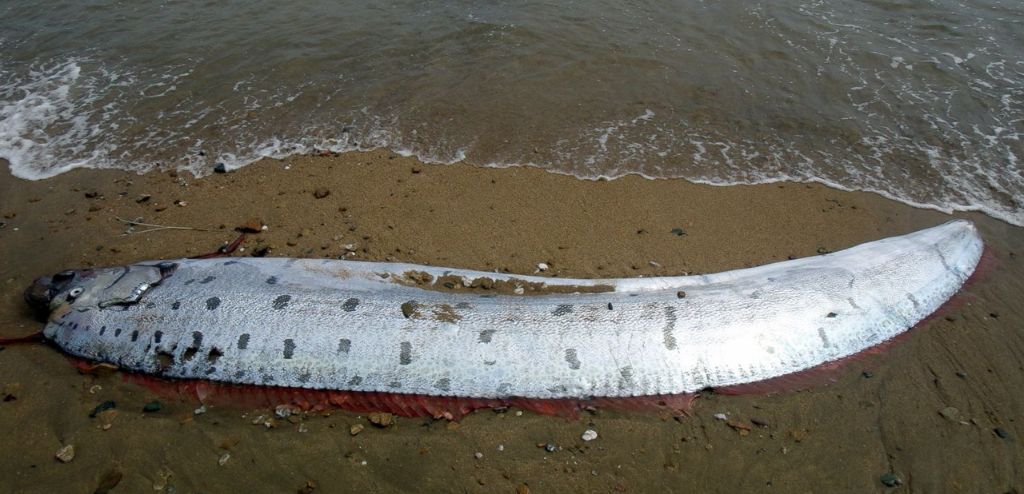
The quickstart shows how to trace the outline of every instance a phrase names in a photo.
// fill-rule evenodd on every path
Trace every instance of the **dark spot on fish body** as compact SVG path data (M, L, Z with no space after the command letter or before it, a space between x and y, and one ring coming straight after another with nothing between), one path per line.
M114 335L115 337L119 337L123 330L122 328L117 328L115 331Z
M450 378L443 378L434 383L434 387L441 390L446 391L450 391Z
M187 362L192 360L195 356L198 351L198 349L196 348L191 347L187 348L183 355L183 361Z
M401 382L397 381L393 381L388 384L388 386L391 388L401 388L402 384Z
M232 265L240 263L239 262L235 260L230 260L232 261L227 261L223 263L224 266L228 266Z
M196 281L195 279L189 279L182 284L185 286L186 286L190 285Z
M465 309L469 309L473 306L470 303L466 302L460 302L455 304L455 308L465 310Z
M618 389L625 389L632 386L633 380L633 371L631 366L625 366L619 369L620 376L618 382Z
M355 386L361 384L363 380L364 379L360 376L357 375L350 378L347 384L351 386Z
M214 310L218 308L222 301L217 297L212 297L206 300L206 306L208 310Z
M303 373L298 376L298 380L303 383L307 383L310 381L311 377L311 373L307 372Z
M162 340L163 332L159 330L158 330L154 332L154 334L153 339L154 343L159 344Z
M338 353L348 354L350 350L351 346L351 340L343 338L339 340L337 349Z
M402 304L400 308L403 315L406 319L409 319L418 316L418 304L415 300L411 300Z
M138 330L133 330L131 334L131 340L132 342L136 342L138 340L139 332Z
M219 359L221 357L225 354L217 347L212 347L207 355L207 361L212 364L216 363Z
M199 283L202 284L207 284L211 282L217 278L214 276L207 276L207 277L200 281Z
M250 339L250 334L246 333L242 333L238 338L237 347L240 350L246 350Z
M173 310L179 310L181 305L181 303L180 301L176 301L172 303L171 308Z
M195 330L192 334L193 340L191 347L197 349L201 347L203 340L203 333Z
M411 353L412 349L411 343L406 341L407 342L401 342L400 347L400 365L408 365L411 363L412 359Z
M510 383L504 382L500 383L496 391L499 396L503 396L507 394L511 390L512 386Z
M670 350L676 349L678 345L675 337L673 333L675 329L677 318L675 311L675 307L670 306L665 308L666 323L663 332L663 343L666 348Z
M485 360L484 363L484 365L488 366L492 366L496 364L496 361L494 360Z
M560 304L553 310L552 315L557 316L562 316L573 312L573 306L569 304Z
M355 311L361 301L357 298L348 298L342 305L343 310L347 312L351 312Z
M293 339L285 339L284 344L283 355L285 359L292 359L296 346Z
M276 310L281 310L287 307L288 304L291 299L291 296L286 294L287 295L281 295L274 299L272 306Z
M166 351L160 350L155 355L156 359L156 363L159 371L164 372L172 366L174 362L174 358L172 354Z
M822 342L824 347L829 348L827 347L831 347L831 344L824 329L825 328L818 328L818 335Z
M480 332L478 336L478 341L481 343L491 343L493 336L497 331L493 329L488 329Z
M577 370L580 368L581 364L578 358L576 349L572 348L565 349L565 359L568 364L570 369Z
M278 283L278 278L275 276L270 276L266 281L267 284L274 285Z
M245 371L241 370L239 370L234 373L234 378L236 379L240 379L244 377L245 373Z

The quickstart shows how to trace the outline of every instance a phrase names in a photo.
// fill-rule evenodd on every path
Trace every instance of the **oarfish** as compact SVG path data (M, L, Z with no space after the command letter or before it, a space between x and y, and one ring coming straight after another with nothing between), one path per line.
M973 224L962 219L911 234L879 240L829 254L720 273L693 276L604 279L560 279L403 264L316 259L234 257L143 262L126 266L66 271L39 279L25 294L29 303L50 311L43 335L72 356L162 378L345 392L477 399L489 407L515 399L568 400L684 395L702 390L773 379L847 357L882 343L910 329L955 294L976 269L984 246Z

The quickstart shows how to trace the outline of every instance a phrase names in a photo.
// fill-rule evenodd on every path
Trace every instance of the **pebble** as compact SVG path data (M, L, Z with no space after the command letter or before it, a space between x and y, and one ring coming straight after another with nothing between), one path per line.
M1010 438L1010 434L1004 429L1000 427L997 427L993 429L993 431L997 436L1003 439L1008 439Z
M767 427L770 425L769 421L763 418L757 417L751 417L750 422L755 425L762 427Z
M231 457L230 453L226 452L218 458L218 463L221 467L222 466L226 465L228 461L229 461Z
M588 429L581 436L582 440L590 442L598 437L598 433L592 429Z
M537 264L537 269L539 272L543 272L549 269L549 265L543 262Z
M671 231L672 234L678 236L683 236L687 234L685 230L677 227L678 228L673 228Z
M316 199L321 199L326 197L330 195L330 193L329 189L325 188L318 188L314 190L313 194Z
M657 262L652 260L648 262L650 266L655 268L659 268L662 266Z
M497 450L500 451L504 451L504 446L503 444L499 444L497 447Z
M364 430L364 426L361 424L355 424L350 427L350 435L355 436L357 435Z
M142 194L136 198L135 202L139 203L143 203L148 201L153 197L149 194Z
M214 168L214 172L217 173L222 174L227 172L226 165L223 163L217 163Z
M476 452L475 454L474 452L474 457L478 460L482 459L484 455L480 452Z
M56 451L55 457L63 463L69 463L74 459L75 455L75 449L73 445L66 445Z
M392 425L394 418L393 414L385 412L374 412L370 413L368 417L370 422L375 425L383 428Z
M162 402L155 400L145 404L143 408L143 411L148 413L160 411L162 408Z
M279 418L286 419L292 416L293 414L298 412L300 410L294 405L281 404L283 405L278 405L275 409L275 415Z
M727 420L727 415L724 413L717 413L713 415L714 418L718 420L723 420L721 421Z
M554 452L557 450L557 446L552 443L548 443L544 445L545 452L546 451L550 453L550 452Z
M898 476L891 472L881 475L879 479L881 483L887 487L897 487L902 485L902 481Z
M951 421L957 421L959 417L959 410L954 407L945 407L937 412L944 418Z
M89 418L94 418L100 413L106 410L116 408L115 402L109 400L103 402L95 407L89 414Z

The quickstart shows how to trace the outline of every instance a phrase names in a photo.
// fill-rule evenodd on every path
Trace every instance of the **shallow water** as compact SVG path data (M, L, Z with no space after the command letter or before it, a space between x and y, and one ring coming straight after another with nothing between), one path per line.
M1024 224L1024 142L1024 8L1014 1L934 1L632 2L628 5L602 0L551 3L399 2L378 6L318 1L288 5L259 0L236 4L187 1L110 3L6 2L0 6L0 153L18 177L39 179L81 166L144 170L163 165L208 173L217 162L237 168L261 156L280 156L317 149L341 151L382 147L435 162L467 161L492 166L530 165L587 178L635 173L719 184L756 183L784 180L817 181L841 188L874 191L910 204L946 210L978 209L1016 225Z

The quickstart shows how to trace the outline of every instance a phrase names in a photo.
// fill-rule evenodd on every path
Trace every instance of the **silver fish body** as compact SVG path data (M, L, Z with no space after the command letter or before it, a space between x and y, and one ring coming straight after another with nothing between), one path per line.
M70 354L154 375L247 384L485 398L523 397L540 398L621 397L684 393L775 378L858 353L906 331L934 311L957 292L976 268L984 246L974 226L966 221L955 221L926 230L869 243L826 255L701 276L584 280L554 279L412 265L312 259L228 258L147 263L83 272L54 295L45 335ZM541 295L485 294L462 287L482 280L543 287Z

